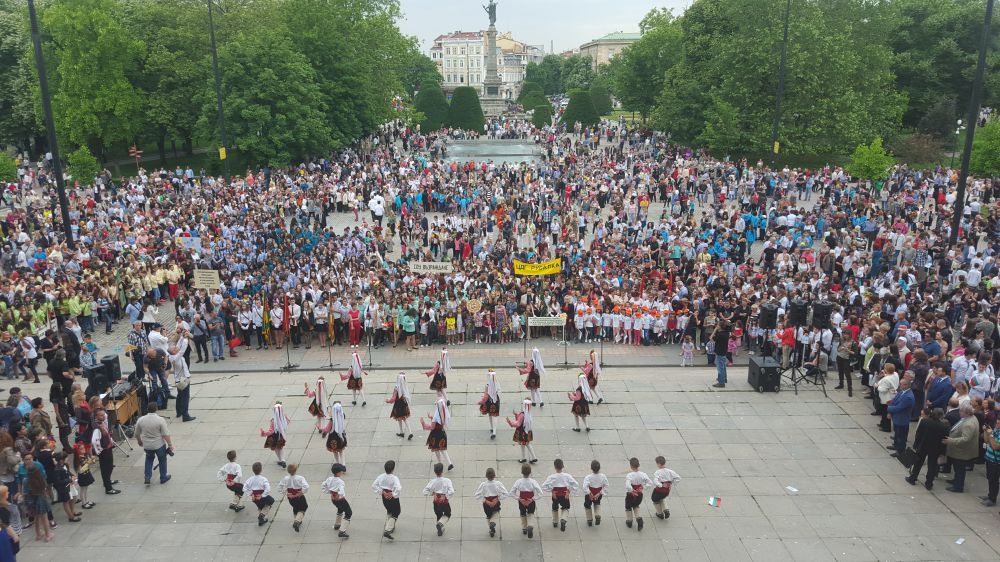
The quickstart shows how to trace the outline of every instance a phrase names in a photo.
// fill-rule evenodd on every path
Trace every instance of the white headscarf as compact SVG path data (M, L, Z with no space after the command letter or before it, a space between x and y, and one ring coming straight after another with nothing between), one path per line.
M525 432L532 432L532 416L531 412L532 404L530 399L525 399L522 404L523 412L523 421L522 426Z
M440 359L441 374L446 375L451 370L450 361L448 354L448 350L446 348L442 348Z
M352 359L351 364L349 370L352 378L358 379L362 378L363 370L360 356L358 352L354 351L352 354Z
M598 377L601 373L601 369L600 362L598 359L597 354L595 350L591 350L589 355L592 365L594 377Z
M442 398L437 401L436 408L433 417L433 422L440 424L446 428L450 423L451 416L446 404L445 400Z
M486 390L488 395L493 402L499 402L500 387L497 380L495 371L491 370L487 374L487 383Z
M578 385L581 392L583 396L588 402L593 400L592 397L590 387L586 375L581 373L578 377Z
M273 408L272 413L273 431L283 436L287 436L288 424L288 419L285 414L282 404L276 403Z
M406 381L406 377L404 372L399 372L395 386L397 398L401 398L406 399L409 403L410 399L410 395Z
M540 353L539 348L534 348L532 352L532 361L536 370L537 370L539 374L544 374L545 370Z
M320 412L325 412L327 408L327 402L328 394L324 377L319 377L316 383L315 400Z
M342 404L338 401L332 405L332 428L334 432L340 435L343 435L346 429L346 422Z

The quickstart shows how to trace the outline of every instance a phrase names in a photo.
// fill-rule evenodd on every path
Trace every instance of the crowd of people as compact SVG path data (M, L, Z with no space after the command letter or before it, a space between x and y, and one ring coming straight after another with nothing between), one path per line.
M150 373L160 388L159 406L171 397L165 373L183 374L194 348L198 361L223 361L241 346L263 348L331 346L507 344L527 337L562 337L559 328L529 326L528 318L564 316L567 336L577 342L630 346L670 345L671 357L690 365L698 355L718 368L717 387L726 386L726 368L737 353L774 354L785 366L802 365L821 378L833 364L850 398L859 373L885 429L896 432L893 447L905 457L910 418L920 418L917 447L936 467L940 451L923 439L935 421L957 419L946 447L947 469L961 471L980 457L986 465L993 503L998 475L994 428L1000 354L1000 268L996 262L1000 181L970 178L954 245L951 221L957 199L957 169L895 167L884 181L857 181L836 165L804 170L741 160L724 161L671 142L667 134L609 120L599 125L525 130L526 123L494 124L486 134L532 139L541 156L534 162L452 161L439 158L448 138L475 138L479 132L422 132L395 122L344 150L291 167L252 169L228 180L189 168L141 170L131 177L82 179L68 187L73 244L64 237L49 162L20 161L19 181L7 186L9 205L2 227L0 318L4 375L36 382L39 355L54 380L49 398L58 419L50 433L79 468L95 454L81 417L96 420L102 405L76 401L76 379L98 351L88 335L127 320L133 327L123 338L140 374ZM816 303L829 303L830 321L794 323L786 312L798 301L810 312ZM512 259L527 262L558 260L558 273L544 276L514 276ZM194 268L218 270L219 288L193 288ZM176 311L176 328L168 332L156 324L160 306ZM778 309L775 328L763 327L759 321L764 306ZM975 421L974 446L955 444L971 425ZM82 449L69 444L71 416L75 422ZM339 215L351 226L334 230L330 219ZM190 418L180 399L177 416Z

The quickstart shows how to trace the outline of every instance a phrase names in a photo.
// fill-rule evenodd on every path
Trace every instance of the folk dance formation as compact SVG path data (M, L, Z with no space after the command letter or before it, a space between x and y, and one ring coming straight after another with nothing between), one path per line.
M490 538L496 536L502 501L508 497L517 500L523 534L531 539L537 530L536 502L545 494L550 495L553 527L565 533L571 508L571 497L582 495L588 527L601 524L601 501L611 488L598 460L590 462L591 473L580 483L566 471L562 459L554 459L554 471L540 484L531 477L532 467L539 460L532 446L534 438L533 409L543 405L539 391L544 365L537 347L524 367L517 368L532 396L522 399L521 409L505 420L513 430L512 441L520 446L521 477L508 489L497 478L495 469L489 467L473 495L482 505ZM335 398L322 375L311 389L306 382L307 408L334 459L330 476L321 485L322 494L328 495L337 513L333 529L340 538L347 539L353 512L346 496L346 419L343 404ZM434 411L419 420L427 434L426 445L434 454L433 477L422 490L431 500L438 536L442 536L451 516L451 499L457 493L453 481L443 475L455 467L448 453L447 431L451 423L450 402L445 392L450 364L447 349L442 349L440 358L426 375L432 379L430 388L436 392ZM269 428L260 430L266 447L274 452L285 473L277 484L277 493L291 505L294 531L299 532L308 508L309 483L299 473L297 464L287 464L285 447L290 420L280 400L272 406ZM631 458L625 481L626 526L641 531L644 524L640 509L646 488L652 488L652 501L657 518L665 520L671 515L665 501L681 476L667 467L663 456L654 459L657 469L652 478L639 470L639 459ZM252 476L244 481L236 451L228 451L225 464L218 470L218 478L232 495L228 508L238 513L244 510L243 498L248 495L258 510L258 525L265 525L276 502L260 462L253 463ZM597 385L601 372L598 356L592 349L575 379L573 391L568 393L576 432L591 431L587 421L592 404L604 402ZM381 498L386 512L383 537L393 541L400 512L401 483L395 472L395 460L384 463L384 472L372 484L372 490ZM413 440L409 420L413 401L405 372L399 372L386 403L391 405L389 416L399 424L396 436ZM500 414L501 390L497 371L489 368L477 409L489 420L491 441L496 438L496 419ZM351 367L341 377L351 391L355 407L360 393L361 406L367 405L362 389L364 372L358 352L352 351Z

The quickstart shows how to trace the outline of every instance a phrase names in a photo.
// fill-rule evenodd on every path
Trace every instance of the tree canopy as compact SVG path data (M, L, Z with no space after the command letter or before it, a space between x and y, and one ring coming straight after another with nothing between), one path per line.
M433 131L441 128L447 120L449 108L448 102L441 88L439 81L428 80L423 83L414 99L414 108L425 116L421 126L423 131Z
M481 132L485 123L485 119L476 89L468 86L455 88L448 113L447 123L449 127Z
M596 125L600 120L600 116L595 107L589 91L585 90L575 90L570 93L569 102L563 115L562 120L567 126L572 127L576 122L580 122L584 126Z

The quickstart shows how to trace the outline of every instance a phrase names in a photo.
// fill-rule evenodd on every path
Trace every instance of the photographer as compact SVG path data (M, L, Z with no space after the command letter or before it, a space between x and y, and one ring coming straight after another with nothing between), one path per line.
M154 458L159 462L159 468L160 484L166 483L171 477L167 471L167 455L173 455L173 448L166 421L156 413L157 409L156 404L152 402L148 405L148 413L137 420L135 427L135 433L137 444L145 450L144 483L149 486L152 475L152 467Z

